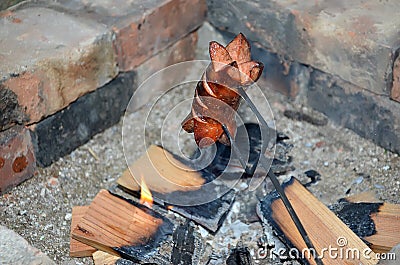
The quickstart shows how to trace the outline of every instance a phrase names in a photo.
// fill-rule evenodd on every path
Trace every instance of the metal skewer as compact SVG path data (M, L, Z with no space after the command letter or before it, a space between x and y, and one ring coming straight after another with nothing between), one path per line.
M316 255L315 254L314 259L317 265L323 265L322 261L319 257L317 252L298 216L294 210L291 204L277 178L275 174L270 169L269 165L263 151L265 151L263 147L260 156L259 161L262 167L268 172L267 175L270 179L281 198L285 206L295 225L303 239L306 245L309 250L314 250ZM242 87L238 88L239 93L249 105L251 109L255 114L263 127L268 128L267 123L258 110L247 94ZM246 170L247 166L247 162L242 158L241 153L235 141L227 128L225 124L222 124L223 130L230 140L231 146L242 166Z

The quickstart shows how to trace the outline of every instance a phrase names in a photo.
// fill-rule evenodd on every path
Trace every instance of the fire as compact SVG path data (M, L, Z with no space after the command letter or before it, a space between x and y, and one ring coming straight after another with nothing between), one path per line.
M147 206L147 207L151 208L153 204L153 197L151 193L144 180L143 175L141 178L141 190L140 199L140 203Z

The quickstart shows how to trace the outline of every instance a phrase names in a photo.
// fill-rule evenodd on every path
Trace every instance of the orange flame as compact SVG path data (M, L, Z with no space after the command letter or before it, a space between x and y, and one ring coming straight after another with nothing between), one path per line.
M140 203L147 206L147 207L151 208L153 204L153 198L151 193L144 180L143 175L141 178L141 190L140 199Z
M169 210L173 209L173 206L172 205L168 205L167 208Z

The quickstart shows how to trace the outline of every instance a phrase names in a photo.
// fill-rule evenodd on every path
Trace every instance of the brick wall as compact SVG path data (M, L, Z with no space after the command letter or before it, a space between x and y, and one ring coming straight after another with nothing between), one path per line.
M45 167L90 139L93 135L118 122L138 84L157 70L178 62L194 59L197 39L197 29L205 19L229 38L242 31L252 42L254 56L266 65L264 76L272 86L290 98L309 105L325 114L338 124L349 128L391 151L400 152L400 93L399 32L400 18L396 13L400 6L396 1L372 1L310 2L199 0L83 1L60 1L41 0L23 2L0 13L2 28L0 32L0 135L0 194L34 174L36 164ZM150 95L143 95L143 102L137 102L137 109L143 104Z
M93 135L118 122L139 82L154 72L174 63L194 59L197 36L196 29L205 21L206 3L202 0L170 0L116 1L111 0L91 3L85 1L27 1L0 12L2 28L0 32L0 56L1 60L0 71L0 194L33 175L36 164L46 166L90 139ZM77 115L85 112L89 115Z

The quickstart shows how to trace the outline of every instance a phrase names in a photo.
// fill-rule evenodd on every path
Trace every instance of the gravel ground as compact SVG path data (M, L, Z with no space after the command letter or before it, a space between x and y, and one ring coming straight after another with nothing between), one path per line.
M58 264L92 264L91 259L72 259L68 257L71 210L74 205L88 205L100 189L112 187L126 166L121 139L123 121L97 135L87 143L47 168L39 169L34 177L0 197L0 224L14 230L26 239L31 244L45 253ZM289 109L311 111L293 102L288 102L287 98L271 90L262 81L258 84L263 88L272 110L277 130L286 133L294 147L291 153L295 170L281 177L281 181L293 175L304 181L308 181L303 172L313 169L321 173L321 180L308 189L324 203L330 204L345 196L366 191L374 191L381 200L399 204L400 174L400 160L399 156L384 149L346 129L340 127L330 122L324 126L316 126L306 122L291 120L283 115L284 110ZM255 205L256 200L272 189L268 183L255 192L241 192L224 225L214 237L202 229L197 230L203 236L207 254L213 252L216 257L225 258L229 253L229 247L236 245L240 238L254 252L262 230L261 224L253 220L252 213L248 211L249 205ZM160 125L166 110L193 94L193 88L166 95L153 109L150 116L148 130L143 134L143 122L147 116L145 108L130 115L124 131L129 143L124 147L131 151L129 155L132 160L141 155L148 143L160 144ZM194 147L190 136L180 133L180 145L189 148L182 151L186 154ZM170 118L178 125L180 117L179 113ZM256 97L255 102L260 107L266 104ZM249 91L254 97L259 96L255 92ZM240 112L246 113L244 105ZM172 143L167 141L162 143L168 145Z

